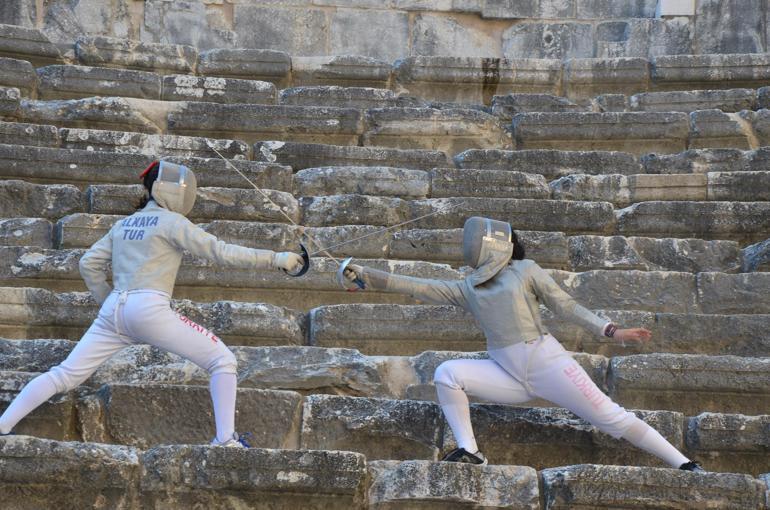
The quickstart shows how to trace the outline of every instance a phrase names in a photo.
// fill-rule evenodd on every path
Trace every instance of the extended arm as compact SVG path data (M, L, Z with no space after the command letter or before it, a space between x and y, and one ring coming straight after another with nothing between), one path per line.
M416 299L434 304L450 304L458 306L464 306L465 301L460 288L462 281L450 281L420 278L400 275L351 264L345 276L351 279L358 275L365 283L368 288L384 291L405 294L409 295Z
M79 271L87 286L97 303L102 304L113 289L107 282L108 276L107 266L111 260L112 254L112 239L111 230L93 245L81 258L79 262Z
M169 239L176 247L186 250L195 255L225 266L247 268L270 269L282 268L292 270L303 261L300 256L289 252L278 253L268 250L254 249L227 243L206 232L182 216L173 226L169 235Z

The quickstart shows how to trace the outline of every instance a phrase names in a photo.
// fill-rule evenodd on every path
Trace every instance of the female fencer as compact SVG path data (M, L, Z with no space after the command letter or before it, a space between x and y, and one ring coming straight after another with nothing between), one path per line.
M55 394L65 392L84 382L98 367L115 353L132 344L145 343L185 357L208 372L216 426L216 436L211 444L232 447L247 446L234 430L236 395L236 358L214 333L173 311L169 303L184 250L222 265L241 268L294 270L304 262L296 253L253 249L225 243L192 223L186 216L192 210L196 195L196 177L189 168L164 161L155 161L140 175L148 195L135 213L119 221L82 256L79 265L81 275L94 298L101 305L97 318L64 361L28 383L0 417L0 434L8 434L20 420ZM111 262L112 286L108 283L108 266Z
M643 328L621 329L578 304L534 261L525 259L525 250L508 223L473 216L466 221L463 230L463 252L465 263L474 269L464 280L448 281L408 277L354 265L344 270L344 276L350 283L356 279L368 288L406 294L424 302L455 305L470 311L485 334L490 360L453 360L442 363L435 372L434 379L440 404L459 447L446 455L442 460L486 465L487 460L479 450L472 429L467 394L489 402L519 405L535 398L543 398L569 410L615 438L624 438L636 446L660 458L672 467L693 471L702 471L698 464L687 458L649 425L615 403L598 388L584 370L541 323L539 303L543 303L553 312L596 334L624 341L647 341L652 333Z

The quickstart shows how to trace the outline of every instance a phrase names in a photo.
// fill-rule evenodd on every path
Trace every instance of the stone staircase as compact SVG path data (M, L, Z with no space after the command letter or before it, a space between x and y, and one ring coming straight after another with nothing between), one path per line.
M406 297L376 292L346 293L334 282L335 262L317 256L308 275L296 280L275 272L224 269L188 256L180 269L174 307L218 333L239 358L238 429L252 431L255 448L244 452L207 448L214 427L205 372L180 358L143 346L129 348L111 360L82 386L47 403L18 425L19 436L0 439L0 493L9 507L208 508L767 508L770 465L770 265L766 240L770 235L770 55L764 54L654 56L650 58L498 59L490 75L489 58L409 57L391 64L367 57L293 57L277 50L208 49L82 36L71 49L52 44L37 30L0 25L0 265L0 399L7 404L30 378L64 359L97 313L77 271L78 258L119 218L133 211L142 193L137 172L159 156L194 168L201 188L191 219L226 241L277 250L294 249L303 230L327 246L368 235L331 253L398 273L446 279L462 279L461 228L465 217L479 213L511 222L535 259L574 297L610 320L653 330L649 345L625 345L592 336L545 312L546 324L603 390L713 472L701 476L663 469L660 462L542 400L521 408L477 402L471 408L477 439L493 465L480 468L435 462L454 442L435 399L432 373L443 360L485 356L483 337L468 315L452 307L423 305ZM265 190L295 226L219 159L212 146ZM429 215L401 229L382 233L381 228Z

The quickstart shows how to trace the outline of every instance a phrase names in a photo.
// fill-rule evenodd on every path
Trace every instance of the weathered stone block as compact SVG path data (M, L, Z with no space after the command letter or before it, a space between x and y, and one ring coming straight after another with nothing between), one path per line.
M63 217L56 223L53 234L55 239L55 244L57 249L68 248L84 248L89 247L105 235L115 222L124 217L117 215L96 215L84 213L75 213Z
M651 506L693 510L711 507L728 510L749 509L759 510L764 504L764 487L762 482L748 475L721 473L706 473L695 475L686 472L667 469L636 467L591 465L577 465L543 470L540 474L543 480L544 508L550 510L577 508L606 507L639 509Z
M713 109L691 112L690 117L691 127L689 143L689 147L695 149L700 148L719 147L745 149L751 148L750 139L753 135L745 130L737 114L727 114Z
M770 108L770 86L765 87L758 88L757 95L757 107L760 108L766 109Z
M254 159L258 161L273 162L288 165L297 170L308 168L328 166L386 166L427 170L447 164L447 157L443 152L426 150L405 150L377 147L342 146L276 141L257 142L254 146Z
M581 109L578 105L565 98L547 94L538 94L515 93L506 95L495 95L492 99L492 113L504 121L510 122L515 114L519 113L534 112L563 112L580 111Z
M96 96L112 96L133 97L147 99L161 99L161 79L159 75L151 72L122 69L68 65L54 65L38 68L37 73L39 80L38 95L40 99L72 99Z
M460 109L441 110L422 108L385 108L366 110L366 131L363 138L365 145L376 145L406 149L428 149L439 150L452 154L471 148L496 148L510 146L510 140L495 117L476 110Z
M591 24L577 23L535 23L515 24L503 32L502 39L504 57L511 59L525 57L533 58L562 60L572 58L588 58L593 57L593 28Z
M481 450L492 464L524 465L542 469L562 464L583 464L587 463L664 466L660 459L634 448L629 448L626 440L613 438L603 433L586 421L579 418L566 409L552 407L534 408L487 404L481 405L471 405L471 418L475 437ZM638 417L652 426L679 449L683 446L682 414L666 411L635 411ZM449 426L444 429L444 447L455 447Z
M539 494L536 471L530 467L512 466L473 466L454 463L412 460L404 462L390 461L376 461L368 463L368 469L373 481L368 494L370 508L377 509L403 507L410 505L438 505L448 509L463 504L469 504L483 508L502 508L539 509Z
M93 97L84 99L60 100L45 101L29 100L22 101L19 113L20 120L42 124L50 124L69 127L127 130L145 133L160 133L165 127L165 113L176 108L176 103L134 99L135 98Z
M770 366L770 358L748 358L733 356L720 356L661 354L649 354L611 358L607 382L612 397L628 407L675 410L691 415L706 411L752 414L766 413L766 403L770 389L770 380L767 376Z
M398 305L351 304L324 306L313 310L310 315L310 343L317 346L354 348L371 355L388 355L396 353L403 355L419 354L427 349L434 349L462 351L474 351L484 349L485 342L482 332L474 323L472 317L460 309L450 306L410 306Z
M702 413L687 420L686 439L688 451L692 452L712 469L716 469L758 475L770 470L770 442L766 431L770 428L770 415L748 416L736 414Z
M342 397L326 395L312 395L306 397L303 410L301 448L358 451L371 460L386 459L402 460L413 459L436 460L440 439L440 409L436 404L422 401L377 399L354 397Z
M743 111L736 115L740 118L740 119L750 124L756 137L755 142L760 146L765 146L770 145L770 110L764 109L755 112ZM760 148L758 151L767 150L767 149Z
M518 149L555 148L571 150L617 150L630 152L638 155L650 152L678 152L686 148L689 130L689 122L685 113L661 113L643 112L621 113L610 112L602 113L581 113L529 113L519 114L514 117L512 123L513 138Z
M220 48L201 52L197 68L200 74L210 76L221 76L254 80L261 80L271 82L280 87L285 86L288 81L291 70L291 59L289 55L282 51L263 49L240 48L236 49Z
M317 57L294 57L292 61L292 78L295 85L309 86L314 85L321 85L351 87L365 87L384 88L388 86L391 72L391 65L385 61L370 57L354 54L350 55L321 56Z
M64 340L12 340L0 339L0 370L7 371L34 372L42 372L62 362L69 354L76 343Z
M19 88L4 87L0 87L0 116L5 117L15 117L19 114L21 101L21 94Z
M564 2L549 0L527 0L523 1L511 0L489 0L484 3L482 10L482 17L496 19L544 18L548 19L573 18L576 16L575 10L575 2Z
M7 87L11 87L18 88L23 96L30 97L32 93L37 90L38 79L33 66L28 61L9 58L0 57L0 85Z
M54 147L59 146L60 142L59 132L57 126L7 122L0 122L0 143L4 144L13 145L41 146Z
M215 77L201 77L189 75L169 75L162 78L162 93L159 97L166 101L197 101L222 103L275 104L276 90L272 83L260 81Z
M630 110L635 111L683 112L690 113L699 110L720 110L724 112L738 112L745 109L754 110L757 106L757 93L752 89L729 89L727 90L706 90L659 92L650 92L632 95L629 100Z
M770 200L770 172L762 171L758 172L711 172L707 174L708 180L708 196L710 200L759 201L765 201Z
M400 106L404 103L410 102L417 106L418 100L409 98L400 98L392 91L387 89L359 87L322 86L293 87L281 91L279 103L283 105L306 106L344 107L361 108L380 108Z
M9 219L0 219L0 245L17 245L22 246L26 245L37 246L44 248L51 248L53 240L52 233L52 225L50 221L38 218L13 218Z
M467 198L455 198L431 199L410 202L412 218L435 212L432 216L420 220L411 225L415 228L461 228L468 216L478 215L509 222L515 230L534 230L557 231L571 233L610 233L614 228L614 216L611 204L604 202L577 202L536 199L510 199L465 197Z
M621 174L625 175L641 173L641 166L632 154L619 152L540 150L506 151L492 149L486 150L470 149L459 154L454 157L455 165L461 168L496 170L515 170L528 173L541 174L550 179L573 174Z
M409 44L410 24L409 13L390 9L384 10L371 10L365 11L349 9L339 9L332 12L329 21L329 47L328 54L337 55L361 55L391 61L408 54L410 51ZM413 22L418 23L417 19Z
M649 62L643 58L585 58L581 59L571 59L565 64L564 77L565 86L568 97L573 98L586 99L599 94L630 94L648 89L649 79Z
M430 179L431 189L430 196L434 198L468 196L508 198L550 198L550 191L543 175L534 175L522 172L499 170L484 170L437 168L430 171Z
M17 286L1 288L0 293L2 315L0 315L0 329L5 338L62 338L79 339L90 322L95 318L98 308L89 293L74 293L56 294L42 288L26 288ZM12 273L14 266L21 277L27 276L37 270L50 272L46 266L46 258L54 259L54 263L64 267L59 271L65 278L68 274L77 275L77 262L83 251L77 251L72 254L60 253L57 261L56 256L47 257L52 251L35 248L4 247L1 252L11 266L10 272L4 267L2 271L4 279L14 278ZM15 370L44 371L61 361L57 358L49 364L43 362L48 360L49 356L40 356L42 365L27 367L23 365L16 368L8 367Z
M67 393L55 395L25 417L14 427L13 432L20 435L33 435L58 440L76 440L81 437L77 429L74 392ZM0 371L0 409L5 410L11 402L30 381L39 374L35 373L12 371Z
M673 19L634 19L604 22L597 25L596 30L596 56L602 58L625 57L652 57L656 55L664 55L687 54L692 53L692 42L691 27L687 19L675 18Z
M694 20L694 35L693 46L698 54L760 53L765 51L763 36L764 32L762 14L767 7L761 0L749 0L739 6L712 0L699 0L698 5L698 14Z
M576 17L579 19L594 19L623 18L653 18L655 14L657 0L640 0L624 1L608 3L601 0L576 0Z
M593 308L603 309L659 311L673 313L692 313L697 311L695 300L695 276L688 273L659 271L611 270L594 270L580 273L572 273L561 271L551 271L552 278L578 302L588 304Z
M80 63L87 65L156 71L161 74L182 73L189 73L194 72L198 56L197 50L191 46L149 43L128 39L97 36L82 36L75 42L75 53Z
M254 189L209 188L199 188L196 203L189 215L190 218L196 220L208 218L282 222L286 219L282 212L297 222L299 218L298 203L290 193L270 190L263 190L280 209L279 209ZM90 213L99 214L131 214L136 208L145 191L141 185L128 186L118 185L92 185L86 190Z
M300 507L315 510L334 508L358 508L363 506L367 474L365 457L359 453L297 450L214 448L203 446L180 445L158 447L145 452L142 457L143 467L141 485L144 497L144 506L157 508L174 506L193 507L215 507L223 503L223 494L227 494L227 504L246 507L254 506L255 502L264 507L287 510Z
M64 60L60 51L41 31L35 28L29 28L8 24L10 25L0 25L0 56L27 60L36 65L43 65L55 63L60 63Z
M239 45L248 48L260 48L285 51L297 55L320 55L326 53L325 43L318 43L327 39L330 29L326 14L323 10L310 7L306 5L300 9L268 5L235 4L233 15L233 29L236 33Z
M211 397L207 386L141 385L110 384L102 387L97 393L84 399L79 403L80 413L80 426L85 440L90 442L113 443L146 448L162 444L207 444L215 434L214 417L210 402ZM237 396L236 429L253 431L251 446L262 448L295 448L299 441L299 421L302 397L298 393L282 391L240 388ZM164 412L152 412L161 408Z
M746 247L743 251L743 262L741 270L744 272L767 270L767 266L770 261L770 239Z
M82 211L85 205L82 193L73 185L38 185L19 180L2 180L0 184L0 217L4 218L19 217L39 217L54 219L69 214Z
M733 241L706 241L698 239L679 239L671 238L661 239L645 237L599 236L573 236L568 238L570 264L573 271L582 271L594 269L634 269L668 271L679 271L697 273L704 271L733 271L741 265L742 256L739 244Z
M761 272L757 273L728 274L715 272L701 273L697 275L698 297L700 305L704 313L770 313L770 295L767 291L770 280L770 273Z
M638 203L617 212L617 232L626 235L644 235L652 237L687 237L705 239L726 239L744 241L764 239L770 227L770 204L762 202L668 202L654 201Z
M399 198L378 197L354 194L347 195L335 195L315 197L301 197L300 202L302 209L302 224L310 226L347 225L373 225L386 226L404 222L409 216L409 203Z
M628 97L622 94L602 94L593 99L592 102L595 111L602 112L623 112L628 111Z
M466 103L489 104L494 96L509 93L558 93L558 83L561 77L561 65L559 61L545 59L523 58L512 59L436 56L413 56L396 61L393 70L396 81L401 88L416 96L442 101L452 101Z
M625 176L621 175L602 175L596 176L576 174L563 177L549 183L554 199L569 200L607 201L622 207L633 203L654 200L704 200L708 199L707 186L707 176L702 174L662 175L650 175L642 174Z
M677 174L718 172L722 171L727 172L741 171L750 169L748 157L751 153L735 149L721 148L723 149L692 149L676 154L648 154L640 158L645 173L654 174ZM760 162L755 170L764 170Z
M60 131L62 147L92 151L107 151L125 153L137 153L157 157L171 156L186 157L219 158L214 149L227 159L247 159L250 151L248 144L236 140L218 139L172 135L150 135L142 133L90 129L62 128Z
M658 56L652 59L652 85L655 89L664 90L682 90L747 87L752 88L765 85L770 77L770 54L745 53L741 54L666 55Z
M133 448L115 445L84 444L77 442L62 442L23 436L11 436L0 439L0 488L5 506L17 508L38 508L91 507L103 505L118 509L136 508L140 474L139 453Z
M399 168L383 167L323 167L303 169L295 175L295 193L300 196L311 196L349 194L388 196L407 198L424 198L431 192L431 179L429 173L419 170L408 170Z
M285 138L292 141L309 142L320 142L353 145L357 144L360 131L360 111L348 108L333 108L263 105L230 105L207 103L185 103L179 111L171 112L168 117L168 130L175 134L198 135L217 137L225 135L252 142L268 138Z

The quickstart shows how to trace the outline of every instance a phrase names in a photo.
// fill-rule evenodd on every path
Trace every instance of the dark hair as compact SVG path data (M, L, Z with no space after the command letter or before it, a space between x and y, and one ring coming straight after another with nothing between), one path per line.
M137 209L143 209L152 198L151 192L153 183L157 180L160 165L159 161L154 161L145 171L143 179L143 184L146 190L146 194L142 198L139 203Z
M513 253L511 259L514 260L523 260L525 257L525 248L523 244L519 239L515 231L512 230L512 241L514 245Z

